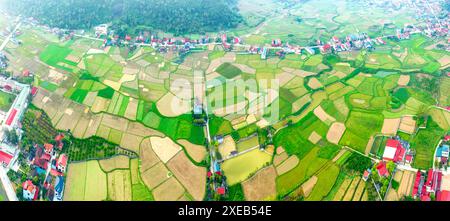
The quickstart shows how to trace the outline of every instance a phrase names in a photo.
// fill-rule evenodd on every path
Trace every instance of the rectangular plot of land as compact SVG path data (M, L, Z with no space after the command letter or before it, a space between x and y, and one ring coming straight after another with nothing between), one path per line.
M351 184L347 190L347 192L345 194L344 199L343 197L342 201L351 201L352 199L357 186L358 186L359 182L360 182L360 178L358 177L356 178L354 178Z
M160 162L160 160L156 154L154 152L151 146L151 143L149 138L147 138L142 141L140 148L141 169L141 172L145 171L159 162Z
M108 173L108 195L111 200L118 201L131 201L132 197L131 186L131 182L130 171L128 170L115 170L115 171Z
M141 171L141 177L144 183L145 184L151 189L155 188L169 178L169 171L162 162L160 162L151 168L145 171Z
M160 201L174 201L178 199L182 196L185 191L181 184L173 177L172 177L165 182L152 191L155 200Z
M388 135L394 135L396 134L400 124L401 119L399 118L395 118L393 119L384 119L384 121L382 129L382 133Z

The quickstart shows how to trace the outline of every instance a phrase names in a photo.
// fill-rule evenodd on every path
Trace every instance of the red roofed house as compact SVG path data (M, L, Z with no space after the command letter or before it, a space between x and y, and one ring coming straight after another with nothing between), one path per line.
M379 163L376 168L378 172L379 176L384 177L388 177L389 175L389 173L386 167L386 162L382 161L380 162Z
M389 139L386 144L386 145L383 156L383 160L388 161L400 162L402 161L406 151L402 146L399 140Z
M207 176L209 179L212 175L212 172L210 171L207 172Z
M413 155L406 155L405 160L406 163L411 164L413 160Z
M437 192L436 200L439 201L450 201L450 191L444 190L445 191L441 191Z
M432 170L434 169L429 169L426 182L425 183L426 188L427 192L435 192L436 184L436 177L437 179L436 173Z
M16 109L12 109L12 110L9 115L6 121L6 125L11 126L11 125L14 120L17 113L17 110Z
M0 151L0 166L8 167L13 157L12 155L5 152L4 151Z
M65 154L61 154L58 159L57 162L57 166L58 170L64 173L66 169L67 165L68 158Z
M365 170L363 176L362 180L363 179L365 181L367 181L371 173L370 170Z
M419 188L421 180L421 177L422 175L420 171L417 171L416 177L412 193L412 196L415 197L419 194Z
M324 53L329 52L330 49L331 51L331 45L330 44L326 44L321 47L320 48L321 52Z
M44 144L44 149L46 154L50 154L50 156L53 152L53 147L55 147L51 144L48 143Z
M27 180L22 184L23 188L23 198L27 200L36 200L38 197L38 188L37 186L33 184L31 180Z
M444 138L445 143L446 142L450 141L450 135L446 135Z
M33 159L33 164L45 170L46 170L48 166L49 156L49 155L44 153L43 149L39 147L37 147L34 160Z
M221 187L217 188L217 193L221 195L224 195L225 193L225 188L224 187Z
M31 90L31 95L34 96L37 94L38 90L38 88L33 86Z
M56 143L59 150L62 150L63 146L64 145L62 141L64 137L64 134L60 133L61 134L58 134L55 138Z
M24 77L28 77L30 75L30 71L28 69L24 69L26 70L23 70L22 74Z

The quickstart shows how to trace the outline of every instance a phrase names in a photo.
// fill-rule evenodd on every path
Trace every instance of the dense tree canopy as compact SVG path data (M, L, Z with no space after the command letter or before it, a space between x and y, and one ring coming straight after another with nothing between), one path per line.
M201 33L209 31L215 31L235 27L242 19L238 12L236 0L6 0L6 5L10 10L25 16L30 16L49 26L70 29L83 29L90 28L99 24L113 22L115 26L124 29L131 27L144 26L177 34L194 33Z

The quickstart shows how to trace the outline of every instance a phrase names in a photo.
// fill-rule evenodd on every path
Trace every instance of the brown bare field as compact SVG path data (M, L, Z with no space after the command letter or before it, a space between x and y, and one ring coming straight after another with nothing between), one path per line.
M102 114L103 116L102 120L102 124L111 128L122 131L126 131L128 126L128 120L120 117L108 114Z
M160 132L150 128L145 127L143 124L136 122L131 122L128 124L127 133L128 133L143 137L152 136L156 136L163 137L164 135L164 134Z
M346 190L347 190L352 181L352 179L350 178L345 178L345 179L339 188L338 191L333 199L333 201L341 201L345 194L346 194Z
M396 118L392 119L384 119L384 121L383 125L382 130L381 129L382 134L389 135L393 135L397 134L397 131L399 127L401 119L399 118Z
M153 166L159 162L160 162L160 160L153 150L151 144L150 140L151 139L147 138L143 140L140 146L140 153L141 167L141 171L145 171Z
M132 199L131 181L130 172L129 170L118 170L108 173L108 195L111 200L118 201L131 201Z
M95 113L99 113L107 110L110 102L110 100L102 97L97 96L95 99L93 104L91 108L91 111Z
M327 136L326 136L328 141L335 144L338 144L346 129L345 125L342 123L338 122L334 122L330 127L330 128L328 131Z
M189 155L193 160L197 162L201 162L205 157L207 153L206 150L206 148L204 146L198 145L193 144L186 140L182 139L177 141L179 143L184 147Z
M161 160L164 163L166 163L182 149L180 146L167 137L163 138L159 137L150 137L151 145L152 149Z
M316 78L311 78L308 83L308 86L313 89L317 89L323 87L322 83Z
M450 56L448 55L444 55L442 58L438 59L438 61L441 65L444 68L448 67L450 64Z
M139 153L140 144L143 138L142 137L127 133L123 133L122 136L121 143L120 141L120 146L123 148L128 149L137 153Z
M412 134L415 132L416 126L416 122L413 118L412 116L404 116L403 118L402 116L401 122L399 127L399 131L400 130L407 133Z
M280 154L275 155L274 159L273 160L273 164L276 166L278 166L288 158L288 154L285 152L283 152Z
M408 75L401 75L398 80L397 84L400 86L404 86L408 85L408 84L410 80L410 76Z
M296 76L292 74L287 72L283 72L277 75L276 76L277 79L279 79L279 84L280 86L284 86L286 84Z
M101 116L99 115L94 115L96 114L92 115L89 121L88 126L84 134L84 137L90 137L95 135L97 130L100 125L101 121Z
M336 162L347 150L343 149L341 149L339 153L333 158L332 162Z
M398 189L398 194L401 198L403 196L407 196L411 195L415 179L415 173L410 171L403 171L403 175Z
M293 155L294 156L291 156L278 166L276 168L278 176L279 175L281 175L289 171L297 166L299 162L299 160L297 156Z
M309 196L309 195L312 191L318 180L318 177L316 176L312 176L312 177L307 180L309 181L307 181L301 185L301 187L303 194L305 198Z
M332 124L331 123L336 121L336 119L325 112L321 106L318 106L318 107L314 109L314 114L323 122L328 125Z
M272 166L262 169L253 176L247 180L242 183L243 191L244 191L245 199L249 201L271 200L275 199L277 193L276 190L276 184L275 180L277 176L274 166Z
M124 116L129 119L134 120L136 119L137 110L138 106L138 100L136 99L130 98L129 101L126 111Z
M365 183L362 179L359 183L357 188L354 194L352 201L360 201L362 195L365 189L366 181Z
M141 175L142 181L146 184L149 189L152 189L156 187L165 181L169 178L169 171L166 167L161 161L154 166L147 170L142 170L142 167L141 170Z
M172 177L160 185L152 191L154 197L156 201L174 201L178 199L183 195L185 191L182 185L173 177Z
M316 144L322 139L322 137L314 131L313 131L309 137L308 139L311 143Z
M171 93L166 93L157 103L156 105L159 111L163 116L170 117L176 117L183 114L188 112L192 110L191 102L180 98L176 96Z
M280 147L277 148L276 151L277 154L281 154L281 153L285 152L284 148L280 146Z
M386 196L386 201L398 201L399 199L399 197L396 191L392 188L390 188Z
M236 150L236 144L233 138L229 135L224 137L224 141L223 143L219 145L218 150L219 148L219 152L222 156L223 157L228 157L231 152Z
M103 171L108 172L109 172L116 169L128 169L130 164L129 163L129 159L127 156L123 156L122 155L118 156L103 160L99 160L100 167L101 167Z
M176 177L183 185L192 196L195 200L199 201L203 199L205 191L206 175L206 168L197 166L195 165L188 159L183 151L181 151L167 163L167 167L171 170Z
M83 114L79 120L72 133L74 137L80 138L84 138L84 135L87 128L89 124L90 120L89 116L87 114Z
M360 177L355 177L357 178L354 178L351 184L347 190L347 191L343 199L341 200L344 201L351 201L353 197L355 191L361 179Z

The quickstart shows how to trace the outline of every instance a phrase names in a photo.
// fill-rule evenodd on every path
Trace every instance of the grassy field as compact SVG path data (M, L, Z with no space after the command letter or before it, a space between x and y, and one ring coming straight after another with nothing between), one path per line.
M12 105L14 101L16 96L13 94L8 93L3 91L0 91L0 110L6 112L8 112Z
M376 113L367 112L351 111L350 115L345 124L347 129L339 143L339 144L351 147L361 152L365 152L366 147L370 137L376 133L380 132L382 127L383 121L383 115Z
M227 177L228 185L232 185L245 180L258 170L262 168L265 165L270 162L271 156L266 153L259 150L260 149L256 149L233 158L225 161L222 166L224 173Z
M433 157L435 149L441 137L445 134L445 130L441 129L433 120L429 120L427 126L428 127L424 129L420 129L416 136L412 139L411 145L416 151L416 155L413 163L413 167L423 169L427 169L432 167Z

